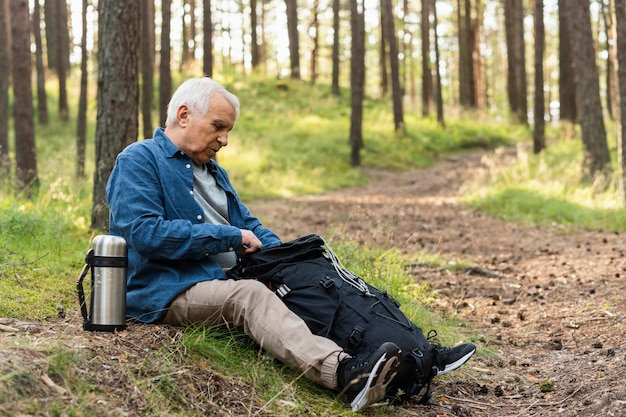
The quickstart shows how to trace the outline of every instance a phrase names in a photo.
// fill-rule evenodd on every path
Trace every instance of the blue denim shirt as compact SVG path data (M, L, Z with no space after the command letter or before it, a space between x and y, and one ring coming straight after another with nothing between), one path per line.
M168 306L174 298L198 282L216 279L225 279L225 272L209 255L240 249L242 242L241 229L252 230L266 248L278 245L282 242L270 229L263 227L259 220L251 215L249 209L242 203L229 180L226 171L213 160L208 164L209 170L227 194L230 225L205 224L204 212L194 198L193 167L192 160L171 142L162 129L157 129L153 138L131 144L119 154L107 184L106 195L110 210L110 234L124 237L128 246L127 299L127 316L148 323L156 321L164 315Z

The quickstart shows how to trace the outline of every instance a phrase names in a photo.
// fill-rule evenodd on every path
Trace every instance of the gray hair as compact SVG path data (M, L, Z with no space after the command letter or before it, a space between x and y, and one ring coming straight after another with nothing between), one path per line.
M237 97L216 81L208 77L202 77L200 78L192 78L187 80L179 86L172 96L167 107L167 113L166 126L177 123L177 111L180 106L186 104L192 114L199 117L205 116L209 110L211 96L215 93L221 93L233 105L238 119L240 112L240 103Z

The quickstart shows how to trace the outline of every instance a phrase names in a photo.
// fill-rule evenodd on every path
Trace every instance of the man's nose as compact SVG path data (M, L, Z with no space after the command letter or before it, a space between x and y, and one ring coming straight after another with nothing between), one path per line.
M225 134L221 134L218 138L218 141L222 147L227 146L228 142L228 133L223 133Z

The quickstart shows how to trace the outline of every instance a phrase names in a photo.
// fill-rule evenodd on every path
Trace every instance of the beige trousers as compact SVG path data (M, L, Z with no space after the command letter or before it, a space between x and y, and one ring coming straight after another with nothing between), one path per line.
M329 339L312 334L302 319L288 309L280 299L262 283L254 280L232 280L211 280L198 283L174 299L162 323L177 325L200 323L208 325L226 323L236 326L243 325L244 332L274 357L284 363L298 368L306 377L331 389L337 389L337 369L340 358L347 356L337 344Z

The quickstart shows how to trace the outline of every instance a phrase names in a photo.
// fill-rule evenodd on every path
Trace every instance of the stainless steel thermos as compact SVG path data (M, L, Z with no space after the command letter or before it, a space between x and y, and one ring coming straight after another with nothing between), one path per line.
M78 297L83 318L83 329L93 331L114 331L126 329L126 275L128 263L126 242L123 237L108 235L97 235L92 242L92 248L87 252L85 265L77 282ZM88 313L83 285L83 280L91 268L90 308Z

